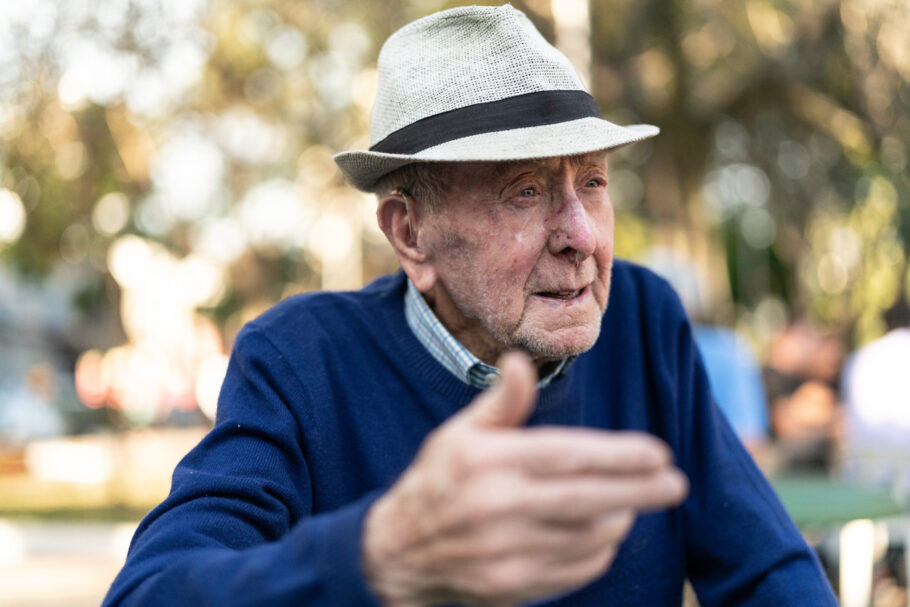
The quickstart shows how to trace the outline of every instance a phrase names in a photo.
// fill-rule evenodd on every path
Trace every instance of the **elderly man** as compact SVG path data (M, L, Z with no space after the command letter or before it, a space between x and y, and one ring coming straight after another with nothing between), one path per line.
M379 194L378 219L404 270L353 293L313 294L288 299L246 327L236 341L213 431L177 467L170 496L142 522L106 605L520 605L680 605L684 580L689 577L703 605L835 605L816 560L714 405L681 305L666 283L640 268L613 259L613 212L607 192L607 151L657 134L653 126L622 127L606 122L565 58L548 44L520 11L507 7L463 7L420 19L391 36L381 52L370 151L345 152L335 158L352 185Z

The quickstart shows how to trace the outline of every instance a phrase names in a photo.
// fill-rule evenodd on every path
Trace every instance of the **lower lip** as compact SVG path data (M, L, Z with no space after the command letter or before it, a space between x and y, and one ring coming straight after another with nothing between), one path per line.
M578 292L578 293L575 297L568 299L563 299L553 298L535 294L534 297L550 305L559 306L571 306L583 302L589 295L590 287L586 286Z

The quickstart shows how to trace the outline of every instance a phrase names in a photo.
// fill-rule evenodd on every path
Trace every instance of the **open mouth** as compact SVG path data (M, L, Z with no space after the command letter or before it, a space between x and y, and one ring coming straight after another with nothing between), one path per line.
M538 296L544 298L560 301L569 301L575 299L583 293L586 287L574 290L547 291L535 293Z

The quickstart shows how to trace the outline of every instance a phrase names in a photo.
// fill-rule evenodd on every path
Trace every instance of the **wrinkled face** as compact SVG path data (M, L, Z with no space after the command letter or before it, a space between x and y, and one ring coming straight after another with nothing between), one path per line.
M481 359L491 364L508 349L524 349L539 363L581 353L593 346L599 333L601 320L608 298L613 250L613 211L607 191L607 163L605 151L581 156L514 162L464 163L451 171L441 207L422 219L418 240L436 279L430 289L423 289L438 317L456 338Z

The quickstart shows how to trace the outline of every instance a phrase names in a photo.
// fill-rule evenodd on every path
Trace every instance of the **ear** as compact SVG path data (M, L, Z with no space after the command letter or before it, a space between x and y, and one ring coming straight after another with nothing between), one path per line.
M377 210L377 218L379 226L391 244L402 268L421 293L426 293L434 286L437 278L434 266L423 245L425 239L421 237L421 220L414 201L399 193L392 193L382 198L379 202Z

